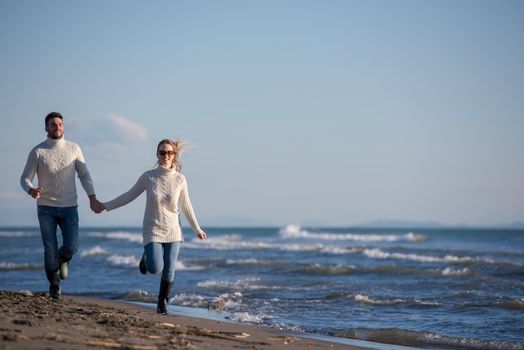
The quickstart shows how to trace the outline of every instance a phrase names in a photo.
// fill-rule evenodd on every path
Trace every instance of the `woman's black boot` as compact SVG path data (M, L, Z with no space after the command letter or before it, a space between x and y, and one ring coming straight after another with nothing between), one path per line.
M161 279L160 284L158 299L157 310L158 313L167 314L167 305L169 293L172 285L172 282L168 282Z

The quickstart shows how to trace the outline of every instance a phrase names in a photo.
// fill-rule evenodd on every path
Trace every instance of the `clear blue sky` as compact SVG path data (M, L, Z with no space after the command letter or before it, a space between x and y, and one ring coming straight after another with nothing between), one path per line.
M187 140L193 147L182 159L196 213L202 225L283 225L287 224L354 225L380 219L487 225L524 220L524 1L289 1L6 1L0 1L0 111L2 119L0 190L0 225L36 225L35 202L20 189L19 178L31 147L45 139L43 117L50 111L59 111L65 116L65 137L82 145L100 200L108 200L130 188L142 172L154 166L156 142L165 137ZM145 201L142 196L128 207L98 216L89 212L85 191L78 185L82 225L140 225Z

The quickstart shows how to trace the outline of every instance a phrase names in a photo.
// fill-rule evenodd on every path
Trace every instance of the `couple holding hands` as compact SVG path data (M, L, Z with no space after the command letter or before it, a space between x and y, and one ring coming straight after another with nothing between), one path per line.
M102 203L96 198L93 183L80 148L77 144L63 139L64 127L63 116L57 112L52 112L45 117L45 130L47 134L47 140L34 147L29 154L20 182L23 189L32 197L36 199L39 224L44 248L45 271L50 284L49 293L51 298L59 299L61 295L60 280L67 278L69 262L78 249L79 227L75 178L76 173L89 198L91 209L97 214L105 210L110 211L125 205L137 198L141 193L146 192L146 205L143 222L143 238L144 252L139 264L140 273L162 274L159 287L157 313L167 313L167 304L174 280L175 266L183 237L179 219L179 208L183 211L192 229L201 240L206 240L206 234L199 226L190 201L186 177L180 173L181 165L178 157L183 150L182 142L165 139L159 142L156 152L158 166L142 174L131 189L111 201ZM57 227L60 227L63 238L63 245L58 248ZM38 178L38 188L32 185L35 174Z

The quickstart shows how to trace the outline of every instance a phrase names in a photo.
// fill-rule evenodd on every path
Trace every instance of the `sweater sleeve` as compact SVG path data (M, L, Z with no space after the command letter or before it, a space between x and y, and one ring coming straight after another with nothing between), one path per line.
M182 179L182 187L179 202L187 220L194 232L198 234L203 231L202 230L199 225L196 218L190 199L189 195L187 182L184 176Z
M146 187L146 178L145 174L142 174L133 187L128 191L119 196L112 200L104 203L107 210L108 211L121 207L129 203L138 197L141 193L145 191Z
M26 193L33 187L32 182L36 173L38 165L37 160L36 151L33 149L29 154L26 163L25 167L21 176L20 181L21 186Z
M77 146L77 157L75 161L75 167L82 186L86 192L88 196L96 194L95 193L93 182L90 174L87 168L84 158L83 154L79 146Z

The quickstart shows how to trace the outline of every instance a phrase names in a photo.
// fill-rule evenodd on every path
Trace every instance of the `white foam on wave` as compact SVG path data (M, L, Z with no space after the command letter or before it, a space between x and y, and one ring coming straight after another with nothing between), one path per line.
M442 306L442 303L437 302L433 301L427 301L416 299L415 298L415 302L417 305L426 306L435 307Z
M175 295L172 299L173 303L179 304L185 306L204 308L227 311L239 311L242 307L243 295L239 292L234 292L232 293L224 293L218 296L212 297L205 296L196 294L190 294L182 293Z
M247 259L228 259L226 260L226 264L231 265L246 265L259 264L261 263L258 259L254 258L251 258Z
M136 256L132 255L123 256L119 255L112 255L108 257L107 256L107 261L113 264L113 265L122 266L138 266L139 262L139 260Z
M116 231L114 232L106 232L108 233L100 232L91 232L87 234L87 236L94 237L96 237L108 239L114 239L127 240L131 242L142 243L143 241L142 234L140 233L133 233L125 231Z
M207 308L209 304L208 298L201 295L193 294L180 293L171 298L172 302L180 305L194 307L203 308Z
M208 280L197 283L197 287L202 288L216 290L216 289L223 290L232 290L236 291L245 290L273 289L281 289L281 287L275 286L269 286L262 283L260 278L247 278L243 279L230 281L228 280Z
M38 232L17 231L16 231L3 231L5 232L0 232L0 237L4 238L15 237L27 237L40 236L40 233Z
M196 239L184 243L184 247L194 249L208 249L225 251L228 250L249 250L272 249L277 249L277 250L294 252L299 251L319 251L325 246L321 244L294 244L270 243L258 241L243 241L239 235L226 235L207 239L203 241Z
M204 266L200 266L188 265L181 260L177 260L175 266L175 270L182 271L197 271L205 269L205 267Z
M257 242L247 241L243 240L240 235L232 234L234 235L225 235L213 237L209 237L204 241L194 238L188 242L184 242L184 247L195 249L229 250L248 249L265 249L272 248L274 245L263 242Z
M296 252L317 251L321 251L324 247L324 245L320 244L276 244L275 243L274 248L283 251Z
M265 320L267 320L271 319L271 317L267 315L262 314L256 315L251 314L247 312L236 312L228 315L226 318L234 322L242 323L259 324L263 324Z
M109 254L109 252L100 246L97 245L89 249L82 251L83 252L79 255L82 257L92 256L99 255L105 255Z
M352 254L357 253L362 251L361 249L357 248L352 248L336 246L324 246L320 251L323 253L335 254L336 255Z
M365 249L361 252L368 257L372 258L385 259L393 259L408 260L422 262L435 262L458 263L473 262L478 260L477 258L467 257L460 257L449 255L442 257L431 256L425 255L412 254L398 253L393 253L385 252L379 249Z
M364 242L391 242L402 241L419 242L424 240L427 238L422 235L410 232L402 235L382 234L364 234L342 233L320 232L312 232L302 229L297 225L289 225L279 230L279 233L282 238L300 238L309 239L330 240L334 240L338 241L342 240Z
M149 293L147 291L143 290L133 290L127 293L126 292L125 298L141 298L148 297L149 295Z
M444 276L462 276L467 275L471 272L468 268L458 269L454 269L450 267L448 267L441 271L441 274Z
M41 264L22 263L4 262L0 262L0 271L19 270L31 270L43 268Z
M358 294L354 296L354 300L358 302L363 304L384 305L392 305L401 303L405 303L405 300L403 299L398 298L394 299L385 299L383 300L373 299L366 295Z

